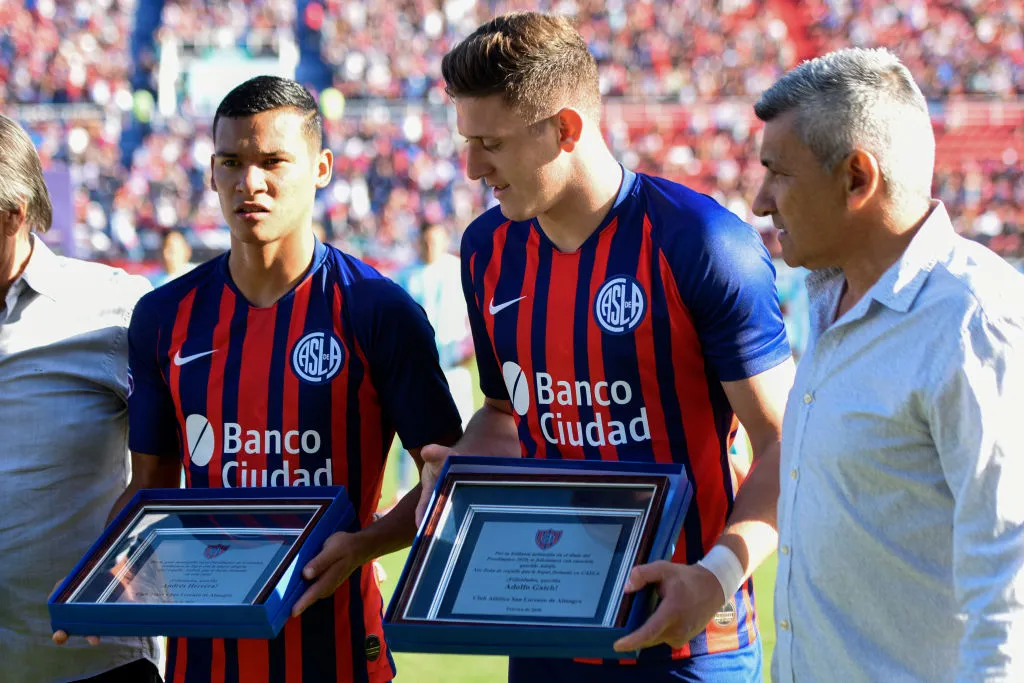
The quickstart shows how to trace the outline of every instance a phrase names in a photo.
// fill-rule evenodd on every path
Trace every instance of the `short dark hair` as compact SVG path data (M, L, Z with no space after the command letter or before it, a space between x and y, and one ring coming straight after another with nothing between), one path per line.
M575 104L596 120L600 114L600 88L597 64L585 41L568 18L536 12L514 12L497 17L479 27L443 57L441 67L449 97L485 97L500 93L506 102L527 119L553 115L551 109L562 106L569 98L575 98Z
M11 212L18 211L23 202L25 206L25 218L31 229L41 233L51 228L53 208L45 181L40 159L30 137L20 125L8 117L0 115L0 211Z
M290 108L306 115L304 133L315 150L320 151L323 143L323 120L317 102L309 90L295 80L275 76L263 75L252 78L237 86L226 95L218 106L213 123L213 135L215 139L218 120L222 118L243 118L281 108Z

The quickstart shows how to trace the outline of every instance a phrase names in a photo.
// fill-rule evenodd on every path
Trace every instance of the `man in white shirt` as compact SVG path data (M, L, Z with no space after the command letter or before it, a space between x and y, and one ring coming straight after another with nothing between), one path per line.
M150 638L108 638L94 648L78 637L62 649L53 644L46 599L57 581L68 573L103 530L110 506L128 483L127 398L130 388L127 366L127 328L136 300L150 288L146 280L102 265L58 257L35 235L51 227L52 209L38 157L27 134L13 121L0 115L0 502L0 535L0 681L50 683L87 679L92 683L148 683L160 681L158 666L163 660L157 640Z
M906 67L885 50L847 49L801 64L763 94L754 111L766 124L760 158L767 171L753 210L774 220L787 264L809 268L810 336L783 420L781 494L778 508L779 560L775 598L776 643L772 675L776 681L917 682L1024 681L1024 495L1024 445L1018 430L1024 398L1024 277L992 252L955 234L942 203L929 198L936 147L925 100Z

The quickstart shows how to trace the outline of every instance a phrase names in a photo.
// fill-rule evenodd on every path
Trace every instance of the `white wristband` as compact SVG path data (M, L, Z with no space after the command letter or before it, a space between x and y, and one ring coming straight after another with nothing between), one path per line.
M745 571L740 561L730 548L722 545L715 545L697 564L711 572L719 582L727 602L736 593L745 581Z

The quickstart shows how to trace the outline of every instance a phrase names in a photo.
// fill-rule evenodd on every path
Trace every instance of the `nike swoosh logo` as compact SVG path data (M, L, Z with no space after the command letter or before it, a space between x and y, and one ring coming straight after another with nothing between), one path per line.
M496 307L494 303L493 296L489 304L489 311L492 316L496 314L502 310L508 307L513 305L526 298L525 295L518 298L508 301L497 306Z
M216 350L208 351L188 356L182 357L179 349L173 358L174 365L179 367L199 358L210 355L216 352Z

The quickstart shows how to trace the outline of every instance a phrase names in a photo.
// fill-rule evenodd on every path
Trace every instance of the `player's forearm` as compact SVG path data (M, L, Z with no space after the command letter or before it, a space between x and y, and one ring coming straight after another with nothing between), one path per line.
M422 491L418 483L387 513L359 532L365 563L407 547L411 544L416 532L415 511Z
M521 457L521 449L517 427L513 416L486 402L474 415L468 424L464 434L452 449L454 453L491 456Z
M764 448L751 471L737 493L732 513L718 543L726 546L737 556L748 576L775 551L778 543L777 522L777 508L779 493L780 444L776 441Z
M154 488L178 488L181 475L181 462L173 457L160 457L134 452L131 454L132 472L132 477L124 492L120 495L113 505L107 519L108 525L139 490Z

